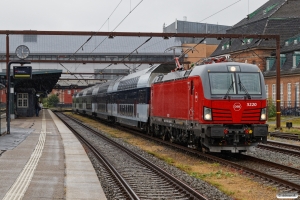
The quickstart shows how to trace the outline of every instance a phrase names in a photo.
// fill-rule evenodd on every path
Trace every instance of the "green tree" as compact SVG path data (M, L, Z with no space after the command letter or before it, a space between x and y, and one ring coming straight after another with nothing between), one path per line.
M268 109L267 107L268 111L268 117L275 117L276 115L276 107L273 103L273 101L268 99L267 103L268 101Z
M53 94L54 95L50 95L47 99L47 103L48 107L52 107L56 106L57 103L59 103L59 99L57 95Z

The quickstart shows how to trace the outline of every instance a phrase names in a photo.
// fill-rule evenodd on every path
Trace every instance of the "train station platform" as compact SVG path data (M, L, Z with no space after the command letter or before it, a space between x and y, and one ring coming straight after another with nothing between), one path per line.
M0 199L6 200L11 199L79 199L106 199L105 195L102 188L95 171L88 157L81 144L73 134L50 110L45 109L40 112L39 117L28 117L13 119L11 122L11 134L8 134L0 136Z

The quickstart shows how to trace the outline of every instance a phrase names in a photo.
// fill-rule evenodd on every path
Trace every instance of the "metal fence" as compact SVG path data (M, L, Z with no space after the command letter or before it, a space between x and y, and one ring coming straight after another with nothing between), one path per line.
M281 115L284 116L300 116L300 106L299 102L293 101L281 101L280 104ZM276 108L276 103L274 102L269 102L267 103L272 103Z

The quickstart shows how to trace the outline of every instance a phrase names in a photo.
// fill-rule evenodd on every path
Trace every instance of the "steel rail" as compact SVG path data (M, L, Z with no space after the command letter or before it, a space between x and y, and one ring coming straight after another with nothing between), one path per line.
M300 185L294 183L265 173L259 171L245 166L240 165L236 163L220 158L213 155L203 153L198 150L196 150L176 144L165 141L164 140L147 135L138 131L135 131L131 129L124 127L119 127L117 128L121 129L125 131L128 131L143 138L146 138L176 149L179 149L186 152L196 155L201 158L205 160L206 160L219 163L225 166L229 166L236 169L241 170L245 172L265 179L270 180L276 183L282 184L289 188L296 189L294 190L300 191ZM289 170L290 169L298 175L300 171L297 169L280 165L280 168ZM105 121L104 122L106 124L110 124ZM98 120L102 122L104 121L102 120Z
M273 151L289 154L293 155L300 156L300 146L293 145L282 143L275 142L271 141L268 141L267 144L260 144L256 147L263 149L267 149Z
M153 169L157 172L163 176L167 178L191 194L195 199L204 200L208 200L207 198L194 189L188 185L184 183L175 177L164 170L160 168L146 159L139 155L129 150L125 147L110 139L102 134L101 134L90 127L86 125L82 124L83 123L79 120L69 116L66 116L75 121L85 128L92 132L93 132L102 138L116 146L121 149L125 152L145 165Z
M300 134L296 134L282 133L278 133L272 132L274 133L270 133L269 136L283 138L285 139L298 140L300 141Z
M300 145L297 145L289 144L281 142L268 140L267 143L268 144L274 145L274 146L278 145L279 146L283 146L287 148L294 149L296 149L300 151Z
M128 183L126 181L110 163L109 161L108 161L86 140L71 126L67 123L66 123L64 119L60 118L62 117L56 114L65 125L74 133L77 138L81 141L90 149L100 162L104 165L107 170L111 172L111 173L115 178L122 186L128 195L131 199L138 200L140 199L132 189Z
M218 157L209 154L205 154L197 150L196 150L186 147L165 141L162 140L158 138L155 138L145 134L143 134L137 131L134 131L134 134L138 134L140 136L157 142L177 149L181 149L181 150L198 156L203 159L219 163L223 165L233 167L233 168L241 170L250 174L252 174L277 183L285 185L287 187L300 191L300 185L294 183L274 176L267 174L251 168L244 166L238 164ZM290 170L294 172L295 173L299 174L300 172L298 169L293 168L280 165L281 169ZM133 132L133 130L122 127L128 131ZM273 166L277 166L275 162Z

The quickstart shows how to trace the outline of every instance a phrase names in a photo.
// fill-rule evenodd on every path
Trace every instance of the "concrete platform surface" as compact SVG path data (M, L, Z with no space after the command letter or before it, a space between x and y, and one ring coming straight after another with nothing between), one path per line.
M69 129L49 110L42 110L39 117L23 118L18 118L11 121L11 134L8 134L0 136L0 199L23 199L27 200L38 199L94 199L101 200L106 198L95 171L81 144Z

